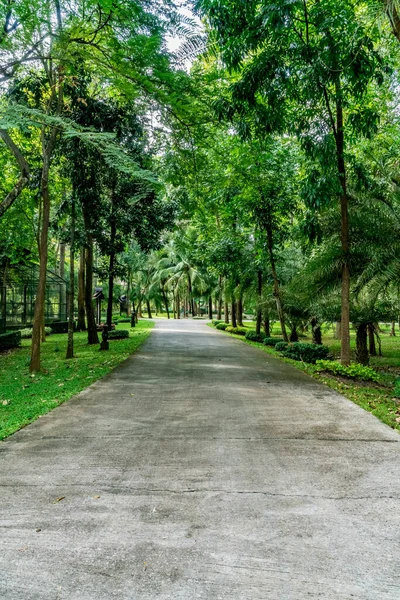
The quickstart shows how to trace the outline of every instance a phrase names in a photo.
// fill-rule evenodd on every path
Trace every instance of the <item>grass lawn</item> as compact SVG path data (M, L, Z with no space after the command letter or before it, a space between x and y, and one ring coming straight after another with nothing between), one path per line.
M88 346L86 332L75 333L75 359L65 360L67 334L51 334L42 346L42 372L34 375L29 374L29 365L31 340L22 340L22 348L0 354L0 441L78 393L109 372L134 352L150 333L154 323L147 321L140 321L134 329L130 329L130 338L121 340L110 340L110 351L101 353L98 346ZM129 323L117 325L117 329L129 329Z
M270 354L290 364L337 391L363 408L394 429L400 430L400 400L393 397L393 389L396 378L400 376L400 334L398 330L396 337L389 337L390 327L381 325L382 357L371 357L370 364L380 375L380 383L354 381L346 378L338 378L317 372L315 365L305 363L284 358L272 347L249 341L238 335L221 332L241 340L250 345L257 347ZM340 341L333 338L333 331L331 327L323 329L323 343L329 347L332 354L339 358L340 350ZM281 336L280 325L275 324L270 333L275 336ZM351 330L351 348L354 359L355 345L355 332ZM243 324L248 329L255 329L255 322L248 321ZM311 343L311 337L307 336L299 340L303 342Z

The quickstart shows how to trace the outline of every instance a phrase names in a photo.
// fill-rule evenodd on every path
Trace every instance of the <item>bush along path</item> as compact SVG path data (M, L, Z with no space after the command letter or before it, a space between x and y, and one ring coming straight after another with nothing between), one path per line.
M224 323L214 320L210 326L239 339L250 345L257 347L306 373L340 393L394 429L400 430L400 379L389 373L381 373L371 368L356 364L345 367L335 360L330 360L329 350L327 346L305 343L286 343L279 337L269 337L255 332L252 324L235 330Z
M29 374L29 360L31 340L23 339L21 348L0 353L0 439L3 439L50 411L108 373L132 354L149 335L154 323L149 321L139 321L137 326L129 330L129 337L123 332L129 328L124 324L117 326L116 333L119 329L124 339L111 339L109 352L100 352L98 345L87 345L87 332L74 333L75 359L65 360L65 352L67 341L67 334L50 334L42 346L43 370L39 373Z

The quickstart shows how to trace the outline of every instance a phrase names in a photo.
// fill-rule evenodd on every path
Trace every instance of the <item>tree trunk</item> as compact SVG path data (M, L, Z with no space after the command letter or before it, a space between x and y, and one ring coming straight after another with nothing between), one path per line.
M240 296L237 302L237 321L239 326L243 327L243 304L242 297Z
M218 299L217 318L218 320L222 320L222 307L223 303L222 294L222 277L220 274L219 279L219 284Z
M166 309L167 314L167 318L170 319L170 317L168 301L167 295L165 291L164 285L162 285L162 293L164 302Z
M341 325L340 321L337 321L335 324L335 330L334 339L341 339Z
M257 301L256 324L256 332L259 336L261 332L262 314L262 271L258 269L257 276Z
M177 319L180 320L180 299L179 290L176 294L176 307Z
M131 271L132 270L128 269L127 280L127 317L131 316L131 298L132 280L132 276Z
M85 305L87 321L88 345L99 344L99 340L96 327L96 322L92 299L93 291L93 262L94 258L93 249L93 236L89 233L87 236L87 242L85 262Z
M271 337L271 330L270 325L269 314L268 309L264 309L262 312L262 319L263 329L266 336L267 337Z
M188 294L191 312L192 312L192 317L196 316L195 315L195 311L194 302L192 295L192 287L190 275L188 273L187 278L188 276Z
M236 312L236 304L233 298L232 297L231 308L231 321L232 327L237 327Z
M74 356L74 309L75 287L75 271L74 267L75 255L74 247L75 233L75 200L73 196L72 200L71 215L70 253L70 263L69 286L69 295L68 318L68 337L67 344L66 359L72 359Z
M316 317L311 318L312 334L312 342L313 344L322 345L322 341L321 326L320 326Z
M340 204L341 214L341 236L342 258L342 279L341 302L341 363L345 366L350 364L350 279L349 256L350 247L349 232L348 203L345 161L344 158L344 138L343 115L343 102L340 75L337 75L335 83L336 101L336 130L335 135L338 175L341 188Z
M357 327L356 340L356 358L357 362L363 365L369 365L369 358L367 344L367 324L363 323Z
M288 338L285 325L285 319L281 299L281 295L279 281L277 274L276 267L274 252L272 225L271 221L272 220L268 219L267 224L267 229L268 249L270 261L271 270L273 278L273 292L275 299L277 307L277 311L281 327L282 335L284 341L289 341Z
M392 321L391 324L391 328L390 335L391 337L395 337L396 336L395 325L395 321Z
M77 331L86 331L85 314L85 252L84 248L81 248L80 253L80 261L78 275L78 312L77 327Z
M295 324L293 324L290 334L289 339L290 342L298 342L299 337L298 339L297 325Z
M148 315L148 318L151 319L152 317L151 311L150 302L147 298L146 301L146 303Z
M209 311L208 309L209 315L208 314L209 318L211 321L213 317L213 310L212 301L212 297L210 294L209 299Z
M66 296L66 288L62 285L60 296L60 304L59 317L61 320L67 315ZM63 241L60 245L60 257L59 270L59 274L62 279L65 279L65 259L66 245Z
M369 352L370 356L377 356L377 354L375 342L375 330L374 326L371 322L369 325L368 323L368 330L369 348Z
M31 357L29 371L35 372L40 370L40 350L42 331L42 327L44 316L46 285L46 281L48 254L48 234L50 214L49 177L50 165L50 153L44 148L43 153L43 163L41 179L42 205L42 217L40 241L40 256L39 279L35 304L32 336ZM44 133L42 131L42 143L45 148Z
M229 305L226 299L225 298L224 307L224 322L227 324L229 324Z

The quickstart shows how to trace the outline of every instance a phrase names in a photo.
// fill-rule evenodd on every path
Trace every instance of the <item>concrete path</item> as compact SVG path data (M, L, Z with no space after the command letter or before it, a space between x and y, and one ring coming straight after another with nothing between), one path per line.
M315 598L338 600L400 600L400 437L366 412L301 373L261 352L206 326L204 322L160 321L142 349L111 375L0 445L0 599L5 600L193 600L298 600Z

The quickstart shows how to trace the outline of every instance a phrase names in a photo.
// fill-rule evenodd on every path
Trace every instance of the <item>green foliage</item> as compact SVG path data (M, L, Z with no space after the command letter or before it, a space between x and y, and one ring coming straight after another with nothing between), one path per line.
M51 327L52 333L56 333L59 334L64 333L68 333L68 321L58 321L60 322L55 322L51 324Z
M277 344L284 341L282 338L279 338L265 337L264 341L263 339L263 344L267 346L270 346L275 347L276 345Z
M131 322L131 318L118 318L117 321L119 323L129 323Z
M400 378L397 378L395 383L393 396L396 398L400 398Z
M211 325L217 326L218 324L224 322L220 320L213 319L211 323L213 324Z
M253 341L254 342L263 343L264 339L265 339L265 335L261 334L257 334L256 331L252 330L248 330L250 331L247 331L245 336L247 340Z
M229 323L221 322L216 325L216 329L221 330L225 330L230 326Z
M317 360L316 364L318 371L327 371L333 374L358 380L378 382L380 378L378 373L370 367L361 365L357 363L352 364L348 366L344 366L337 362L324 360Z
M21 335L20 331L12 331L10 332L6 332L0 335L0 351L9 349L16 348L21 345Z
M30 328L25 328L21 330L20 331L21 335L21 339L31 339L32 337L32 329ZM53 331L51 327L45 327L45 334L48 335L52 333Z
M245 336L247 332L246 328L242 327L237 327L227 326L225 330L230 333L237 334L235 335Z
M276 345L275 343L275 348L278 352L282 352L282 351L286 350L286 349L289 345L289 343L284 341L280 342L279 341Z
M116 340L125 339L129 337L129 330L120 330L116 329L109 332L108 337L111 340Z
M329 348L325 346L300 342L294 342L296 343L290 344L284 349L282 353L285 358L289 358L293 360L300 361L313 364L318 360L323 360L328 358L329 352Z

